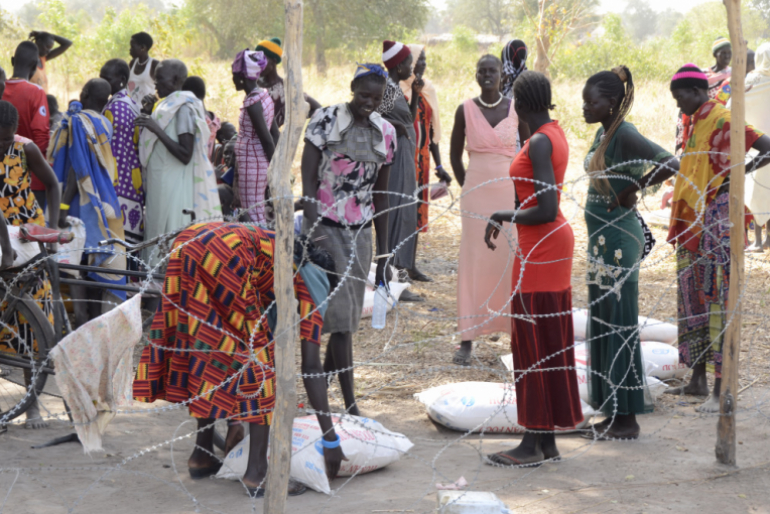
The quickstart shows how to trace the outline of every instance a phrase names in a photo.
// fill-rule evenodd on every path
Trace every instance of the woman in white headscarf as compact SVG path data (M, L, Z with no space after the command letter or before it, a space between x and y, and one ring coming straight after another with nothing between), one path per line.
M417 102L417 107L414 124L417 138L415 160L417 185L420 190L420 198L421 202L418 207L417 228L420 232L428 232L428 210L430 198L429 189L431 165L431 155L436 165L435 169L436 175L439 179L447 184L451 183L451 176L443 169L439 149L439 142L441 135L441 131L437 93L432 83L423 77L426 67L426 59L424 45L413 44L408 46L412 56L414 64L413 72L410 78L400 82L400 86L408 102L412 102L413 84L422 85ZM407 270L411 279L418 281L433 281L429 277L418 270L415 265L413 269ZM418 245L414 244L415 252Z
M770 132L770 43L763 43L754 54L755 67L753 71L747 75L745 101L746 123L765 133ZM754 173L746 175L745 194L746 205L753 214L757 229L758 236L754 244L758 251L770 247L770 231L763 244L761 242L761 227L770 221L770 169L764 168L758 170Z

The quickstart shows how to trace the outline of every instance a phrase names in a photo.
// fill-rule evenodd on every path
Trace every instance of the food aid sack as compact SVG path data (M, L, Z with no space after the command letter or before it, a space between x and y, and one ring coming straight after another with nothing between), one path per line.
M643 316L638 316L640 341L658 341L670 344L675 344L678 336L678 330L676 325L651 318ZM588 311L585 309L580 309L574 308L573 312L574 338L579 341L586 341L587 333Z
M347 415L341 417L333 414L332 419L336 434L340 437L342 450L348 460L342 462L338 476L344 477L367 473L384 467L396 461L413 447L411 441L404 435L390 431L377 421L369 418ZM293 429L291 470L290 474L292 478L319 492L331 494L330 485L326 474L322 442L322 432L315 415L294 418ZM215 477L237 480L242 478L246 471L249 449L249 436L245 437L226 457L222 467Z
M525 429L517 424L517 407L515 385L511 383L471 382L463 382L434 387L414 395L417 400L424 404L431 419L448 428L462 432L515 434L524 433ZM594 412L586 402L580 401L585 420L575 427L556 427L556 433L567 433L584 427Z
M362 312L362 318L372 317L374 302L374 290L370 285L375 283L376 275L376 263L372 263L369 271L364 298ZM386 312L390 312L394 308L398 301L402 292L409 288L410 283L398 282L398 274L395 268L391 267L393 281L389 281L390 296Z
M62 232L70 232L74 234L74 238L71 242L58 245L57 259L60 263L80 265L86 238L86 230L84 222L81 219L70 216L66 218L71 227L62 230Z
M678 353L675 348L663 343L651 342L642 342L643 361L645 366L645 373L648 387L653 398L656 399L667 386L660 380L674 377L669 377L667 373L661 373L660 370L668 370L675 367L679 370ZM588 379L587 348L584 342L575 342L574 349L575 366L578 384L579 396L583 402L590 403L588 387ZM501 356L501 360L508 371L512 371L512 381L514 368L512 354ZM675 356L672 363L672 354L666 352L664 357L660 351L666 349L658 345L662 345L674 351ZM646 358L645 353L653 354L653 350L657 353ZM686 373L687 368L685 364L682 376Z
M40 253L39 243L35 242L25 242L20 239L21 235L19 226L7 226L11 245L16 254L13 264L14 267L18 267L30 262ZM0 256L3 254L0 250Z

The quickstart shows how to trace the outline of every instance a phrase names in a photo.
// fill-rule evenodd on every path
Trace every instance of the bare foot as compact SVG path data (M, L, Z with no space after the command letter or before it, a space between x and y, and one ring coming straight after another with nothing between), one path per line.
M763 253L763 249L759 244L755 243L747 247L745 251L748 253Z
M710 395L708 399L702 404L694 410L700 413L718 413L720 410L720 401L718 396Z
M668 388L664 390L664 393L672 395L683 395L702 396L704 397L709 395L709 391L707 383L695 383L691 382L684 386L673 388Z
M49 424L41 417L39 406L36 400L26 411L26 420L24 426L27 429L41 429L48 428Z

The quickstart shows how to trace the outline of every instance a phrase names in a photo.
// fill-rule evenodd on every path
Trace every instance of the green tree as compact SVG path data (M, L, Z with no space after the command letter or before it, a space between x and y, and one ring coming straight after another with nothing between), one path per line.
M644 0L629 0L623 12L622 16L624 25L628 28L633 38L636 42L640 42L649 37L655 35L658 23L659 14L650 7Z
M516 19L521 17L521 10L518 0L450 0L447 4L447 12L455 24L462 24L480 33L490 33L501 37L506 35L511 31L512 25Z

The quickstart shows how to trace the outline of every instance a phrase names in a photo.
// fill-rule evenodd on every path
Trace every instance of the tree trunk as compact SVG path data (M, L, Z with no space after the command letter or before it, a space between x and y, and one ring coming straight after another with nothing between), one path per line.
M325 75L327 70L327 65L325 57L325 22L324 13L319 0L315 0L311 3L315 25L315 60L317 71L320 75Z
M550 47L550 38L548 35L542 36L538 35L536 38L536 54L534 64L534 70L543 73L550 81L550 74L548 69L550 65L550 59L548 58L548 54Z

